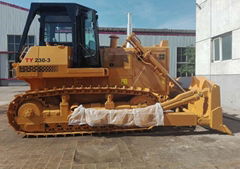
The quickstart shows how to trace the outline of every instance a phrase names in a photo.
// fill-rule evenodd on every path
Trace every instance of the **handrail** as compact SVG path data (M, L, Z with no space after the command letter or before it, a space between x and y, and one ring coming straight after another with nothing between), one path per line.
M21 55L19 57L22 62L24 55L28 52L26 51L30 48L26 46L23 51L22 53L21 51Z

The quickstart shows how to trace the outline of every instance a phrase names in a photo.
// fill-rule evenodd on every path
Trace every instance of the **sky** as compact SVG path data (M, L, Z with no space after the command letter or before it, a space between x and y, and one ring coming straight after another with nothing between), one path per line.
M164 29L195 29L195 0L2 0L2 1L10 3L21 6L26 8L30 8L31 2L72 2L80 4L94 9L98 12L99 18L98 22L100 27L126 27L127 23L127 14L128 12L132 13L132 18L133 28L141 28Z

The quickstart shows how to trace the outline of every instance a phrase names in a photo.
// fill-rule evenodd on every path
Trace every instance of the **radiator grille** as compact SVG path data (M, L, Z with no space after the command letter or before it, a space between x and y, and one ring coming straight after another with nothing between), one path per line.
M19 69L20 72L57 72L57 66L20 66Z

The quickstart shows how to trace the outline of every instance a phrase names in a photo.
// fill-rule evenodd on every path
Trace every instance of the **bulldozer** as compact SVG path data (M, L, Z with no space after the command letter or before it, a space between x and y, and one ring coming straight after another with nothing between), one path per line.
M114 35L110 36L110 46L100 48L97 23L98 17L96 10L74 3L32 3L29 12L20 43L18 54L13 65L13 72L15 77L28 83L31 89L16 96L10 104L7 112L9 124L19 133L31 136L66 135L120 132L149 130L159 126L189 127L193 128L198 125L210 128L228 134L233 134L223 122L223 116L220 101L220 87L204 77L188 77L175 79L169 73L169 50L168 41L164 40L153 46L143 46L134 32L128 37L123 45L118 47L118 37ZM39 46L25 46L29 30L34 18L39 20ZM77 124L69 123L69 120L78 117ZM128 42L132 46L129 48L125 47Z

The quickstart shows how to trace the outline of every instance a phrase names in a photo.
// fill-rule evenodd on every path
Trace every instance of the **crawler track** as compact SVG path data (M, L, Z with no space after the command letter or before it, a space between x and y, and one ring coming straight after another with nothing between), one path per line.
M106 126L92 127L87 125L77 126L68 126L66 118L66 123L57 123L49 125L45 124L47 126L44 132L40 131L24 131L17 122L16 119L18 116L18 109L21 105L29 100L36 100L41 101L44 107L47 107L47 103L44 102L44 98L51 97L58 97L64 95L101 95L106 94L130 96L144 96L156 102L160 100L161 98L159 95L153 92L146 88L120 87L114 86L116 87L111 87L107 86L103 87L100 86L96 87L86 87L81 86L81 87L56 88L50 89L38 90L32 91L28 91L23 94L17 95L14 100L10 103L7 115L8 115L9 122L14 129L19 133L23 134L27 136L46 136L69 135L84 135L98 133L126 132L137 131L150 130L151 128L128 127L110 126Z

